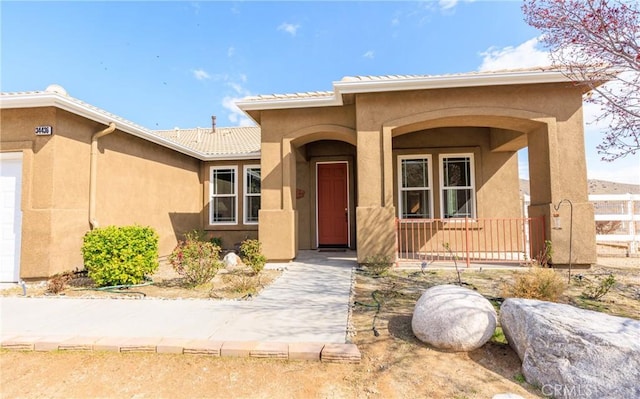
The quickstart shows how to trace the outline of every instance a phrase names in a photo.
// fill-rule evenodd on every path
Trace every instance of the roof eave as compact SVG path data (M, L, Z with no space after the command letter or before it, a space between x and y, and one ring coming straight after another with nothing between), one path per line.
M294 108L302 108L335 106L339 106L343 104L341 96L334 95L330 97L313 98L315 97L303 98L297 98L293 99L287 98L281 98L239 101L235 103L240 109L246 113L249 113L246 111L257 111L269 109L270 110Z
M343 95L348 94L434 89L525 84L538 84L571 82L570 78L561 71L518 71L516 72L492 73L482 73L462 75L423 77L371 81L354 79L333 82L334 93L332 97L316 98L284 98L243 100L235 104L257 123L256 119L250 115L248 111L274 110L292 108L303 108L333 106L343 106Z
M365 81L356 80L334 82L334 87L340 94L352 94L372 92L404 91L411 90L490 86L529 84L558 83L571 81L566 75L558 71L548 71L544 72L515 72L452 76L424 77L395 80Z
M201 153L156 135L150 133L143 128L138 126L123 119L115 118L84 106L59 95L46 93L44 94L31 94L19 95L12 97L0 98L0 109L23 108L54 107L61 109L103 124L107 125L111 122L115 122L118 130L174 150L197 159L202 160L206 154Z
M260 150L259 152L255 152L243 154L204 154L203 155L202 161L228 161L245 160L249 160L254 159L259 160L261 156Z

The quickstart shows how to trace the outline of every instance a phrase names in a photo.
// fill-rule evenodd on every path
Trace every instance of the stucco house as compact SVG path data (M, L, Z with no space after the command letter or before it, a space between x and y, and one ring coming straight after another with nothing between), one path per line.
M82 266L80 250L83 235L94 226L136 224L153 226L159 233L161 255L169 254L184 232L195 229L208 230L228 247L245 238L260 238L266 256L272 260L292 260L300 250L333 247L354 248L361 263L371 254L398 255L399 236L408 233L403 221L426 220L438 230L429 234L427 241L449 230L460 230L462 220L481 232L480 219L522 218L519 194L517 151L528 146L531 193L530 216L541 219L544 238L553 241L555 264L589 265L595 262L595 232L593 210L588 201L582 111L584 88L569 81L561 72L550 70L524 70L437 76L347 77L333 83L332 91L249 97L236 104L258 125L254 127L215 127L189 129L151 130L73 98L56 84L40 92L3 93L0 99L0 148L2 203L2 282L43 277ZM568 218L569 209L553 207L564 198L573 203L573 250L569 260L567 229L552 229L551 215L558 212ZM526 251L533 255L544 242L536 241ZM488 244L477 241L475 250L490 251ZM426 240L413 250L419 253Z

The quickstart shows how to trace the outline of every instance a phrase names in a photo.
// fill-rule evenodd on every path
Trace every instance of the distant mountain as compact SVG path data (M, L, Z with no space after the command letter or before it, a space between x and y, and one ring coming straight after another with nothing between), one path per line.
M629 193L636 194L640 194L640 185L621 183L592 179L588 179L588 190L589 194L625 194ZM520 179L520 193L528 195L530 192L530 188L529 181L524 179Z

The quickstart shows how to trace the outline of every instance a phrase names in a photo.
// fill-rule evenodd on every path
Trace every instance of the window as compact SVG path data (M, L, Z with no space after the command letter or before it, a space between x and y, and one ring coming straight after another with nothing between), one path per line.
M416 218L431 218L433 214L432 209L431 166L431 155L420 155L418 156L402 156L398 158L398 162L399 214L401 219Z
M258 222L258 212L260 208L261 198L261 171L259 165L249 165L244 168L245 183L244 198L244 220L245 224L254 224Z
M475 218L475 198L474 167L473 154L449 154L447 155L440 155L441 206L441 213L443 218L462 218L466 217Z
M237 167L233 166L231 167L211 167L210 190L211 195L210 210L210 224L237 224Z

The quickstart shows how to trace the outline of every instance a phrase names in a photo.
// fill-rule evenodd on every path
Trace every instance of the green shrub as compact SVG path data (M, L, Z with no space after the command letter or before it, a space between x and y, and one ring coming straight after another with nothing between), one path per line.
M263 269L266 262L266 257L262 253L261 247L261 243L257 240L253 239L246 239L241 243L240 250L240 256L243 263L251 268L255 274L260 273Z
M393 264L390 256L382 254L377 254L375 255L370 255L366 257L363 264L370 273L375 276L381 276L386 274Z
M82 252L85 266L88 272L88 276L94 281L97 286L130 285L142 283L146 276L153 274L158 266L158 235L151 227L131 226L118 227L112 226L97 228L85 234L83 241Z
M222 263L219 258L220 252L220 247L209 241L203 241L197 232L186 233L184 241L180 241L169 257L169 262L175 271L184 279L186 284L193 287L201 285L211 280L222 266Z
M534 299L549 301L556 301L566 288L566 284L563 279L553 268L531 267L528 272L516 275L513 281L504 285L503 290L503 297L510 297Z
M613 274L609 274L606 278L599 278L599 282L596 284L590 284L582 293L583 298L595 300L598 300L604 296L612 288L616 281Z
M223 244L222 237L220 237L212 236L209 241L216 246L220 248L223 248Z
M551 240L544 240L544 247L537 256L533 260L533 265L541 267L546 268L550 267L550 264L552 260L553 254L553 246Z

